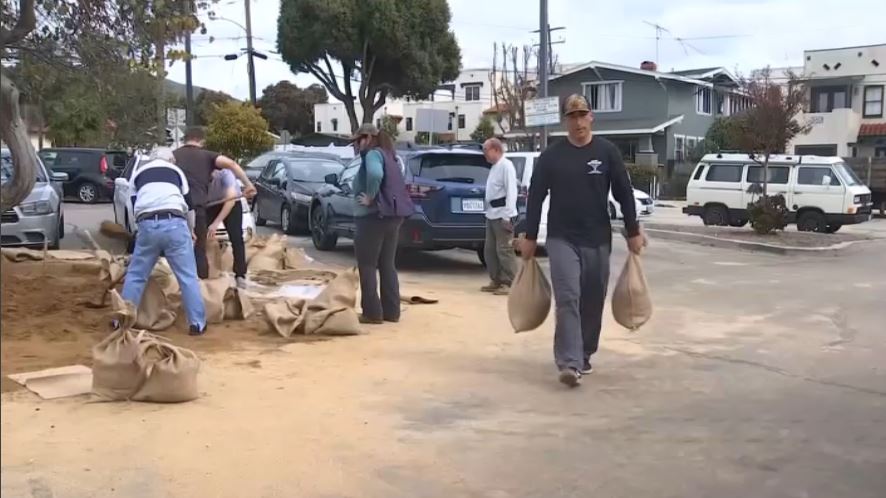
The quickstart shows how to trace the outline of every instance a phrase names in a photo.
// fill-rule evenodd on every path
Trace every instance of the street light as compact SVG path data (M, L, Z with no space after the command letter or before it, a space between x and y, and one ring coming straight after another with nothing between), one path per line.
M215 15L210 15L210 20L215 21L224 21L233 24L241 29L245 32L247 41L247 47L245 51L248 58L247 70L248 74L249 84L250 101L254 107L256 104L256 87L255 76L254 57L258 57L267 61L267 56L254 50L252 42L251 19L250 0L245 0L245 6L246 24L245 26L234 20ZM228 54L223 58L227 61L237 60L240 54Z

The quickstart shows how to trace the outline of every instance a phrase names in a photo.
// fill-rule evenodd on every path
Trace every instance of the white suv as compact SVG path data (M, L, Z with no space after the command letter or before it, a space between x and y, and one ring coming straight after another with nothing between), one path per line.
M133 190L129 182L133 171L141 164L148 161L150 157L143 155L135 155L128 163L122 174L115 180L114 201L113 205L115 218L115 222L125 227L129 233L135 234L137 230L132 203ZM243 214L242 225L244 242L248 242L256 234L256 224L250 207L246 198L240 198L239 203ZM216 232L216 238L224 241L228 240L228 234L223 225Z
M768 194L773 195L784 195L788 211L788 222L797 224L798 230L833 233L844 225L861 223L871 219L871 192L840 157L772 155L768 165ZM687 207L682 211L689 215L701 217L706 225L743 227L749 220L747 205L759 198L759 187L763 177L763 167L748 154L707 154L698 164L687 186Z

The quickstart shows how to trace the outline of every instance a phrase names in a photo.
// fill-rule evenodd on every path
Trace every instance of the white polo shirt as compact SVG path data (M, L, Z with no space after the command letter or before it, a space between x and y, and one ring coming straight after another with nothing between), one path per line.
M515 168L512 162L503 156L498 162L491 167L487 181L485 198L486 202L486 216L488 220L511 219L518 215L517 207L518 185ZM491 201L505 198L505 205L500 207L491 207Z

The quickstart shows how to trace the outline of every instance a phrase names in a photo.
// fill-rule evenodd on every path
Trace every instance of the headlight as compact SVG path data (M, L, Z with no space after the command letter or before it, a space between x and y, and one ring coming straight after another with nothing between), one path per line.
M862 197L860 196L854 196L853 203L856 204L861 204L862 202Z
M289 195L291 195L292 199L296 201L308 203L312 200L312 197L304 194L293 192Z
M53 209L52 204L48 201L38 201L34 202L30 202L21 204L20 207L23 215L30 216L34 216L45 215L53 213Z

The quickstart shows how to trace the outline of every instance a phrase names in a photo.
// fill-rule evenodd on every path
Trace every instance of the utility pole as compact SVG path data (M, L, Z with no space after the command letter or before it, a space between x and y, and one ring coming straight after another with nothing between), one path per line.
M539 45L538 72L540 87L540 98L548 98L549 59L550 55L550 35L548 17L548 5L547 0L540 0L540 25L539 29L540 41ZM540 142L542 151L547 147L548 139L548 130L546 125L542 127Z
M186 126L194 126L194 103L193 88L192 73L191 32L187 31L185 38L185 47L186 57L185 61L186 81ZM186 16L191 15L191 4L190 0L185 0L185 8Z
M250 100L251 103L254 107L257 103L256 98L256 88L253 46L251 20L251 11L250 0L245 0L245 11L247 51L247 56L249 84Z

